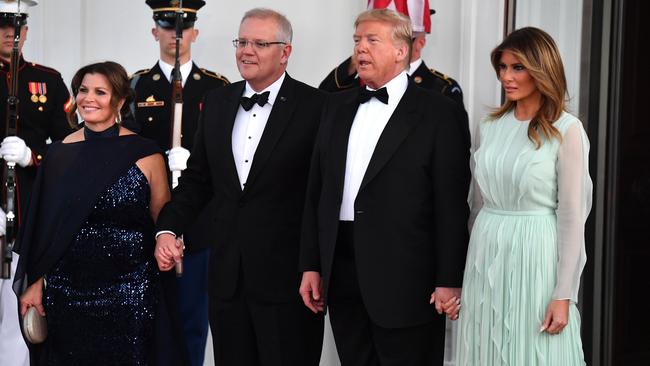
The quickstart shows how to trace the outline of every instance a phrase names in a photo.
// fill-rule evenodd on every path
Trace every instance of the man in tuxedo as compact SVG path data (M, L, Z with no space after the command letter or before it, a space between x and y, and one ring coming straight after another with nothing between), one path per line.
M458 309L468 239L467 224L468 215L467 196L470 179L468 132L466 114L457 103L437 93L417 87L407 76L411 34L410 19L392 10L382 9L363 12L355 22L355 54L358 61L357 71L366 86L331 95L325 106L311 166L302 231L300 265L303 275L300 291L305 305L316 313L328 308L336 345L343 366L388 365L443 365L445 320L441 313Z
M323 314L314 314L304 307L298 293L301 278L298 269L300 227L311 155L315 140L324 96L320 91L293 79L285 71L291 51L292 30L289 21L274 10L257 8L246 12L240 24L238 39L233 40L238 68L244 80L209 92L205 97L193 148L185 170L171 200L162 210L158 219L156 257L161 270L169 270L179 258L182 249L175 243L175 236L184 233L206 202L215 200L212 220L215 236L209 265L209 315L214 345L215 363L221 366L275 365L282 366L318 365L322 346Z

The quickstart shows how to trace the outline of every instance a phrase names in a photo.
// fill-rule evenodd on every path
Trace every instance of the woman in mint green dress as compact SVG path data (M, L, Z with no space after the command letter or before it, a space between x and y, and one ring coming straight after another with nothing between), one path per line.
M471 235L464 275L456 354L457 365L569 366L585 364L580 336L580 316L576 306L580 276L586 260L584 241L584 224L591 207L592 184L587 170L589 143L581 122L566 112L566 80L558 49L551 37L542 30L528 27L513 32L491 53L491 61L505 92L507 102L478 125L471 162L473 174L471 201L472 213L470 220Z

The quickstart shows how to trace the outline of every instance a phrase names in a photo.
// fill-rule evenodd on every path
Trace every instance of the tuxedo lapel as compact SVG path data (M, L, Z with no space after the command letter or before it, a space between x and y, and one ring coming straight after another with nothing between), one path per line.
M235 120L239 106L239 101L244 92L245 82L240 82L240 84L233 87L227 97L219 101L221 105L217 112L222 115L222 120L217 126L217 132L218 140L215 142L220 155L215 157L216 161L220 161L224 171L228 177L229 184L235 192L241 193L241 187L233 155L232 140L232 133Z
M350 131L357 111L359 106L358 99L358 92L351 94L349 99L344 102L336 112L334 118L331 123L333 123L331 139L329 142L329 149L331 149L331 155L330 159L334 181L336 185L336 191L338 195L337 200L342 199L345 177L347 154Z
M412 127L418 122L416 90L417 87L410 81L407 89L380 136L359 189L360 192L377 174L389 160L409 133Z
M266 124L261 138L254 155L251 169L248 176L244 193L245 194L254 183L257 177L263 169L278 141L286 129L293 114L297 103L297 96L295 92L296 83L287 73L272 107L272 109Z

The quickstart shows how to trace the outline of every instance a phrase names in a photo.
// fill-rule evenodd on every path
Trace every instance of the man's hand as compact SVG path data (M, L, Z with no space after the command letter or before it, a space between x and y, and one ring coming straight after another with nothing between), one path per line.
M0 156L7 162L12 162L17 164L22 167L25 167L31 165L32 159L32 153L31 149L27 146L24 140L16 136L6 136L0 145Z
M180 261L183 256L183 241L177 240L175 236L169 233L164 233L157 235L156 244L154 255L158 264L159 269L162 271L167 271L173 268L176 263Z
M184 171L187 167L187 161L190 155L190 151L182 147L175 147L170 149L168 153L168 157L169 167L170 171Z
M438 314L446 313L450 320L457 320L461 305L460 303L461 293L461 288L453 288L437 287L431 295L430 304L434 304Z
M303 274L299 292L306 307L308 307L312 312L316 313L324 311L324 302L322 298L322 281L319 273L314 271L305 271Z
M40 278L35 282L27 288L20 298L20 313L23 317L29 307L35 307L38 312L41 316L45 316L45 311L42 302L43 289L44 279Z
M545 331L550 334L558 334L565 328L568 323L570 299L565 299L563 300L551 300L547 308L546 315L541 327L539 331L541 332Z

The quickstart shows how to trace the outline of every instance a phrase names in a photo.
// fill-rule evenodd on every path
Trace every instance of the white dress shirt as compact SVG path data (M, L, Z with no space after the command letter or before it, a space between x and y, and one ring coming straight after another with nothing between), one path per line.
M389 97L387 105L374 98L360 105L356 114L349 134L343 195L340 212L340 221L354 221L354 202L358 193L361 183L381 134L405 92L408 85L408 77L406 71L404 71L385 84Z
M410 77L418 68L419 68L423 61L421 58L418 58L418 59L410 63L409 69L407 72Z
M245 111L240 104L234 123L231 137L233 154L234 159L242 190L244 189L257 147L260 141L273 106L286 74L283 72L282 76L268 87L258 93L259 94L269 91L268 102L263 106L259 106L256 102L249 111ZM243 97L250 97L256 93L248 83L247 81Z
M183 87L191 72L193 64L191 59L189 61L181 65L180 67L182 82ZM168 64L161 60L159 60L159 66L163 74L171 84L171 74L173 70L174 66Z

